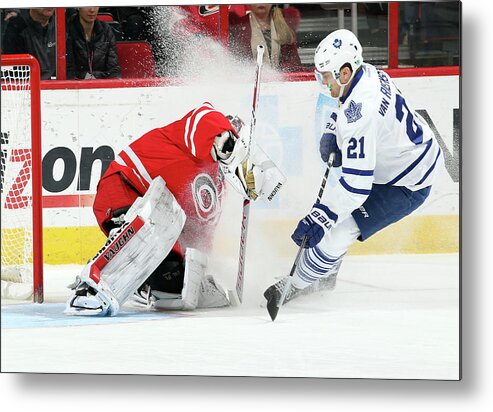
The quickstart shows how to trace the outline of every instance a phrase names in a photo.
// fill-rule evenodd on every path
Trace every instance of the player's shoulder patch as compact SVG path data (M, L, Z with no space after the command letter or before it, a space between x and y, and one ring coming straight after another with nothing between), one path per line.
M357 103L353 100L351 100L349 104L347 109L344 110L344 113L346 116L348 123L353 123L360 119L362 117L361 113L362 107L362 103Z

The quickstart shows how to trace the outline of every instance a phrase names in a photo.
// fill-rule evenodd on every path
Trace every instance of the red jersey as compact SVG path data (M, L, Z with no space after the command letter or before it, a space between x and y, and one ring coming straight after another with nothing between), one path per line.
M184 18L179 21L182 29L189 33L199 33L213 37L217 37L219 34L220 20L220 5L195 5L193 6L178 6L184 11ZM247 10L252 8L248 5L241 5L227 5L229 13L233 13L239 16L244 16Z
M197 6L179 6L185 13L185 18L180 22L185 30L191 33L201 33L205 35L214 36L212 37L218 36L219 30L219 5L201 5Z
M182 248L191 247L203 249L209 246L213 230L220 216L223 187L223 178L219 171L218 163L214 161L210 153L216 135L228 130L235 131L227 118L209 103L204 103L180 119L164 127L151 130L122 150L106 171L98 185L98 192L94 207L94 212L102 230L106 232L104 224L112 215L108 212L132 203L139 194L143 195L155 177L160 176L165 180L167 186L187 215L185 227L179 241ZM120 174L124 179L137 193L128 195L119 190L117 194L112 184L103 184L116 174ZM105 196L100 196L100 191L108 192Z

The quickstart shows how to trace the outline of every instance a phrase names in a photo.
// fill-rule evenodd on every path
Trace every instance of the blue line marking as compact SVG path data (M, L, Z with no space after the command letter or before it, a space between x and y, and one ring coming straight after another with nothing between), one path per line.
M91 325L101 325L131 323L154 320L160 320L191 316L180 312L152 312L128 308L123 307L117 316L113 317L85 316L69 316L64 314L65 304L54 304L44 303L42 304L21 304L5 305L1 307L1 329L8 329L39 328L84 326Z

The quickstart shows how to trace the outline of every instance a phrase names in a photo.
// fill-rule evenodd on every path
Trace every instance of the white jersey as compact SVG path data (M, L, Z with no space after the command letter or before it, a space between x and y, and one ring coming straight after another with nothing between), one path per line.
M395 186L404 186L413 191L418 190L431 185L436 171L443 166L443 155L433 133L425 121L409 105L387 74L368 64L364 64L356 75L345 96L340 99L338 112L331 119L337 118L335 122L329 121L326 126L326 133L336 133L338 146L342 153L342 173L337 185L326 192L323 201L331 210L340 216L346 216L362 205L370 193L373 184L385 184Z

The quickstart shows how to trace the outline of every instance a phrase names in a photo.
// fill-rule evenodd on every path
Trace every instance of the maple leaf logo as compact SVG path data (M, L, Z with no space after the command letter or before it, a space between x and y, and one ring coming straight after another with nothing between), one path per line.
M351 100L348 108L344 110L344 112L347 118L348 123L352 123L357 121L358 120L362 117L361 113L362 107L362 103L356 103L352 100Z

